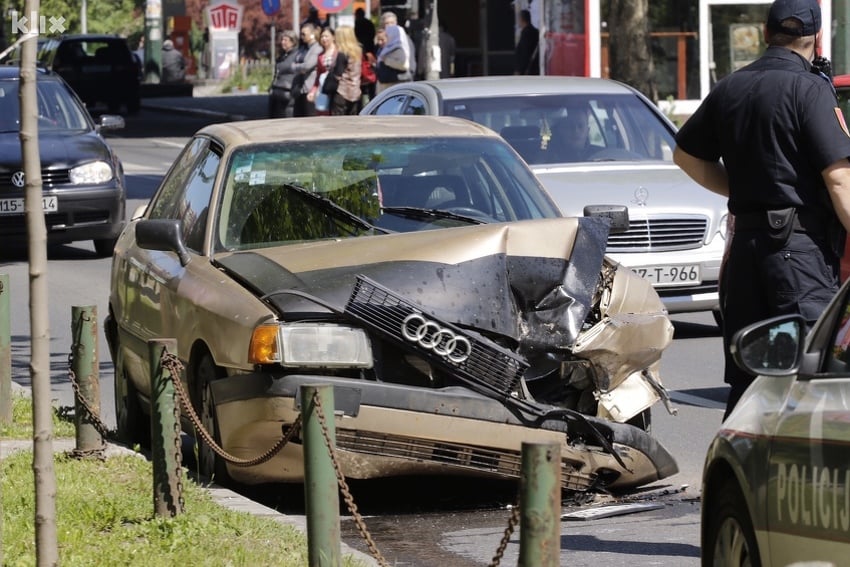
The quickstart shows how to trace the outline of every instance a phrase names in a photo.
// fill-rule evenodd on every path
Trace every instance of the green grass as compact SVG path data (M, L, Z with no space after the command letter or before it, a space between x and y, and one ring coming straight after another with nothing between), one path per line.
M141 566L199 565L210 566L307 566L308 553L306 536L294 527L218 506L203 489L184 476L183 483L184 512L173 518L155 517L153 507L152 464L138 454L111 456L105 459L76 459L58 452L53 462L57 484L56 505L56 522L60 564L64 566L136 565ZM32 451L20 451L0 461L0 497L2 517L2 566L32 566L36 564L34 541L35 494ZM2 439L31 437L31 407L26 397L15 401L13 413L16 423L2 428ZM343 565L354 566L363 564L346 555ZM57 413L58 431L68 432Z
M11 424L0 423L0 439L32 439L33 434L32 425L32 408L31 399L27 396L14 394L12 408L13 419ZM75 427L73 421L61 416L68 414L63 410L56 410L53 415L53 433L55 438L70 438L75 437Z

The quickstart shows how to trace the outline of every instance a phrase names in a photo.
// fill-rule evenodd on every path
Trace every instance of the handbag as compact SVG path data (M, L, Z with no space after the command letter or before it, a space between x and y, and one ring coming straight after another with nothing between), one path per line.
M377 81L374 65L374 56L370 53L364 53L361 64L361 84L371 84Z
M320 88L320 91L327 94L332 95L336 93L339 86L339 77L341 77L345 70L347 65L347 57L344 53L338 52L334 60L334 63Z

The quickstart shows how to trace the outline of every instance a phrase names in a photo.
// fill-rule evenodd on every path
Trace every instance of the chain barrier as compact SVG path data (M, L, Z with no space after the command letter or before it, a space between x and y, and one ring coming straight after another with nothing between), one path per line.
M252 459L244 459L231 455L218 445L211 434L207 431L196 412L180 379L184 367L176 355L164 349L162 354L161 365L169 371L182 407L185 411L195 430L202 438L205 443L219 456L226 461L237 466L244 467L256 466L270 460L300 431L301 421L300 413L289 429L276 444L263 454Z
M366 542L369 549L372 555L378 562L381 567L387 567L389 565L378 549L371 535L368 531L364 520L357 507L343 474L334 449L334 444L330 438L322 405L318 392L314 392L313 401L322 434L328 447L329 453L337 478L339 486L349 510L353 517L359 532Z
M490 563L490 567L499 567L503 555L512 534L520 518L520 508L518 503L512 509L506 529L494 556Z
M81 407L87 415L89 422L101 436L105 440L114 438L114 432L107 427L100 418L99 413L94 410L82 394L79 383L73 370L72 371L74 358L73 353L70 353L68 357L69 373L69 380L73 389L75 398Z

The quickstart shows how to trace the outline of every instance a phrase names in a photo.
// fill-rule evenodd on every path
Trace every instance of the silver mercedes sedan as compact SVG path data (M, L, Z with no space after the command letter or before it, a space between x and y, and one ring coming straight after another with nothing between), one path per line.
M672 161L676 126L649 100L632 87L611 80L579 77L496 76L447 79L398 84L381 92L363 109L362 114L447 115L463 117L498 131L528 163L566 216L582 215L585 205L604 203L629 207L630 230L609 236L607 255L632 269L652 283L670 313L718 309L718 277L725 244L727 212L726 200L696 185Z

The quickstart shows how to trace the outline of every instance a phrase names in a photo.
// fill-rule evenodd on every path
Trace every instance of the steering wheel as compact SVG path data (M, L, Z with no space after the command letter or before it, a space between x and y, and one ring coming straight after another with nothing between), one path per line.
M498 220L480 210L471 207L459 206L454 207L449 207L442 210L458 215L472 218L489 222L496 222Z

